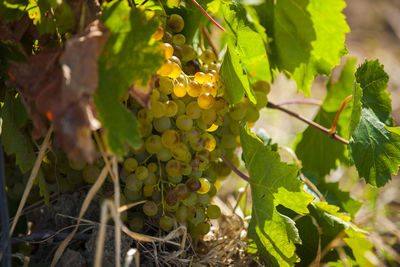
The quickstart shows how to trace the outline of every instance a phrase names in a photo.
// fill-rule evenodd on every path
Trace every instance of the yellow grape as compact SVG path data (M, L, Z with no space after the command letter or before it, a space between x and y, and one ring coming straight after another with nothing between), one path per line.
M197 102L200 107L204 109L208 109L212 107L215 101L215 98L209 93L201 93L197 99Z
M186 94L186 88L184 84L178 82L178 84L177 82L173 88L173 91L176 96L180 98L185 96Z
M202 89L200 84L199 83L195 81L191 81L187 86L186 90L187 90L188 95L192 97L198 97L200 94Z
M159 27L156 31L156 32L152 34L151 38L156 41L158 41L162 39L164 34L164 31L162 27Z
M162 46L165 59L168 59L172 57L174 52L173 46L171 44L167 43L163 43Z
M211 187L210 182L205 178L200 178L199 180L201 184L201 186L199 190L196 192L200 194L204 194L208 193Z
M162 144L166 147L171 149L180 142L180 137L179 133L175 130L167 130L162 134L161 138Z

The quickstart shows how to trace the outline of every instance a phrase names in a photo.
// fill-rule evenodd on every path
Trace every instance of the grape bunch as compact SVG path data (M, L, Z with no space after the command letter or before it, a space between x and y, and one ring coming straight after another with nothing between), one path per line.
M225 88L218 72L220 65L214 53L208 49L203 49L199 54L190 44L186 43L186 37L181 32L184 27L184 19L175 13L167 18L165 27L160 27L151 37L156 41L162 41L162 45L165 62L157 72L158 77L150 97L151 109L142 108L132 97L129 102L139 122L139 128L142 138L141 147L132 150L130 155L124 160L121 173L125 183L122 202L130 202L147 199L141 209L128 216L130 227L135 231L141 231L146 220L157 221L161 229L169 231L178 223L187 225L192 236L206 235L210 229L209 219L218 219L221 213L218 206L209 204L216 193L220 180L229 175L232 170L219 159L222 154L235 165L239 166L239 160L233 151L239 144L239 122L255 123L259 116L259 109L267 104L266 92L270 89L266 82L257 82L254 89L258 104L254 105L247 98L232 107L224 98Z

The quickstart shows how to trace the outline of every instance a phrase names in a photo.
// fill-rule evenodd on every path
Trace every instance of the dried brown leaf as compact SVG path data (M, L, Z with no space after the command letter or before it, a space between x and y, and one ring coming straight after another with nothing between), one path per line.
M39 137L45 133L43 117L46 117L53 122L56 142L62 145L71 157L76 157L83 155L88 162L93 162L97 154L91 135L91 130L99 129L100 124L96 117L91 97L96 92L98 84L97 62L109 36L109 31L97 20L89 24L81 35L69 39L66 43L65 51L58 49L44 51L28 58L27 62L11 64L9 71L12 82L18 86L20 94L33 122L35 129L35 137Z

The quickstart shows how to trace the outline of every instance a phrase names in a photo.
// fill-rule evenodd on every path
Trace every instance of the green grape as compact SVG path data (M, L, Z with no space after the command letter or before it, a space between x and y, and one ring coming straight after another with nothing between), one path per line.
M198 194L197 197L197 202L199 205L206 206L210 203L211 199L210 201L210 196L207 194Z
M151 123L153 119L153 116L150 110L144 109L140 109L137 114L137 118L140 123L145 124Z
M178 116L181 115L185 114L186 109L186 105L185 104L182 100L178 99L174 101L177 103L178 107L178 111L176 115ZM185 87L185 91L186 93L186 89Z
M141 166L137 167L137 168L135 172L135 176L138 177L136 178L143 181L144 180L148 177L149 174L148 169L144 166Z
M58 182L57 180L59 190L61 193L65 193L69 194L74 192L75 188L75 185L69 182L67 179L63 178L58 178ZM32 190L31 192L28 199L30 199L28 202L32 204L32 201L30 200L34 200L35 196L36 195L30 195L32 194Z
M142 207L144 214L150 217L155 216L158 212L158 208L157 204L153 201L146 201Z
M265 81L260 80L258 81L254 84L254 90L256 91L263 92L266 96L269 93L271 88L270 89L270 85L269 83Z
M215 183L218 177L217 178L217 174L216 172L213 168L209 168L205 173L205 177L207 177L207 179L208 179L210 183Z
M169 160L166 165L165 169L168 175L173 177L175 176L179 176L181 173L181 167L182 169L181 163L177 160Z
M159 160L164 162L170 160L172 157L172 155L169 149L164 147L157 153L157 156Z
M142 196L142 190L134 191L128 189L130 188L126 187L124 189L124 194L127 200L131 202L133 202L139 200Z
M186 62L187 61L194 60L197 56L196 52L191 45L186 44L182 46L182 60Z
M137 168L138 164L137 160L135 158L129 157L131 158L126 158L123 163L123 168L129 172L132 172Z
M178 198L180 199L184 199L188 197L189 197L189 196L191 192L187 186L185 184L181 183L177 185L176 186L174 189L177 194Z
M175 176L169 176L167 177L168 181L172 183L173 184L177 184L181 182L182 180L182 175L179 175Z
M173 32L177 33L182 31L184 27L184 21L182 17L180 15L176 14L172 14L167 20L167 25Z
M89 165L85 167L82 172L83 179L88 183L92 183L96 182L96 181L100 174L100 170L97 166L93 165Z
M192 119L197 119L201 117L202 113L202 109L201 109L196 101L191 101L186 107L186 114Z
M132 174L127 177L125 182L128 189L132 191L137 191L141 190L141 189L143 185L143 181L136 178L135 174Z
M203 133L201 137L201 138L203 141L204 148L211 152L212 151L215 149L216 145L216 141L213 135L212 135L208 133Z
M170 191L168 191L165 196L165 200L166 204L168 204L170 206L175 206L178 201L178 196L176 192L172 190Z
M172 43L172 38L173 38L172 34L166 31L164 31L164 36L163 34L162 41L165 43Z
M226 177L230 174L232 170L223 162L217 162L213 167L213 168L216 172L218 177Z
M192 172L192 168L190 164L190 163L187 162L183 162L182 165L182 175L186 175L187 176L191 174Z
M183 55L183 50L181 46L175 45L174 46L174 53L173 55L180 59L182 59Z
M178 131L174 130L168 130L164 131L161 137L162 144L166 147L172 149L180 142L180 136Z
M193 121L189 116L185 115L179 115L176 121L176 125L178 129L185 131L189 131L193 126Z
M209 205L207 208L207 214L208 218L212 219L216 219L220 217L221 213L221 212L220 208L216 205Z
M143 139L139 139L139 141L140 145L136 147L131 147L131 150L133 154L137 155L142 153L145 152L145 141L144 143Z
M87 164L85 160L84 159L80 157L81 158L73 159L69 159L68 157L68 162L71 169L76 170L83 170Z
M162 199L162 195L160 191L156 190L154 190L151 197L154 202L159 203L160 203Z
M245 118L246 114L246 108L245 104L241 103L239 103L232 107L229 113L230 117L234 120L239 121Z
M165 107L165 103L163 103L169 100L169 99L168 95L164 94L165 93L160 93L160 97L159 99L163 104L164 109Z
M198 72L200 71L200 64L198 60L196 59L188 61L185 65L185 73L187 73L189 75L193 75Z
M158 167L157 163L153 162L152 162L148 164L147 165L148 171L151 173L155 173L157 171Z
M227 134L223 136L222 136L221 140L221 144L224 148L229 149L234 149L236 146L236 136L235 136L231 134Z
M194 127L190 129L187 133L187 137L189 142L191 143L194 142L192 143L197 143L200 139L201 136L201 132L198 128Z
M186 183L187 187L192 191L195 192L201 188L201 181L200 183L199 179L195 178L190 178Z
M160 117L162 118L158 118L154 119L153 124L154 129L160 133L165 132L163 131L167 130L171 128L171 119L167 117Z
M145 147L147 152L152 154L157 153L163 148L163 143L162 145L161 137L158 135L153 135L149 137L148 137L145 142Z
M196 211L193 217L193 214L188 218L190 222L194 224L198 224L202 222L206 219L205 212L204 208L200 207L196 207Z
M210 226L209 223L205 222L202 222L200 223L196 226L198 234L202 236L207 234L210 230Z
M153 101L151 105L151 112L153 113L153 117L155 118L159 118L163 116L164 116L165 106L166 105L162 102L158 101Z
M203 63L207 64L211 64L212 62L216 60L215 54L212 51L208 50L204 50L199 58L203 61Z
M137 232L141 232L143 228L144 224L144 219L142 215L140 213L136 212L133 215L132 213L132 218L129 222L129 226L132 231Z
M178 143L175 148L170 151L173 157L178 160L186 162L190 161L191 157L191 155L187 146L188 145L186 145L182 143Z
M175 101L171 100L170 100L165 103L165 115L168 117L172 117L176 115L178 111L178 106Z
M188 211L186 207L184 206L179 206L175 214L176 218L179 222L185 222L187 220L188 216Z
M258 110L263 108L267 106L268 100L267 96L264 92L256 91L255 91L256 103L256 107Z
M153 185L149 184L145 184L147 185L143 186L143 195L146 197L151 197L153 193Z
M197 171L193 171L191 174L191 176L195 178L199 178L202 177L203 172L198 170ZM196 190L198 189L194 190L192 191L198 191Z
M258 120L260 115L258 109L252 103L247 109L245 120L246 121L250 123L254 123Z
M174 85L174 81L171 79L167 77L161 76L159 79L159 91L167 95L171 94L173 90Z
M197 193L202 194L207 194L205 193L209 192L211 186L209 181L205 178L200 178L199 180L201 184L201 186L199 190L197 190Z
M172 42L177 45L182 46L185 44L186 40L185 36L182 34L175 34L173 37L173 38Z
M142 137L147 137L151 135L152 131L152 124L139 124L138 128L140 133Z
M211 198L215 196L217 192L217 190L215 186L213 185L212 185L208 193L208 194Z
M171 212L172 213L176 212L177 208L178 210L179 205L178 201L177 203L174 204L176 205L171 206L166 203L164 203L164 207L165 211Z
M181 200L182 204L188 207L192 207L196 204L197 200L197 194L195 192L191 192L193 193L190 193L189 197L186 198Z
M202 110L201 115L202 119L206 125L210 125L210 126L215 122L217 118L217 114L215 110L213 109L205 109L207 110Z
M174 219L172 217L168 216L165 216L161 217L161 218L159 222L159 226L165 231L170 231L172 228L174 224Z
M149 185L155 185L157 183L157 179L156 175L152 172L150 172L146 179L142 182L144 182L144 184Z
M80 185L84 182L82 178L82 173L78 171L72 170L74 169L69 169L69 171L67 173L67 177L66 177L69 183L76 185Z

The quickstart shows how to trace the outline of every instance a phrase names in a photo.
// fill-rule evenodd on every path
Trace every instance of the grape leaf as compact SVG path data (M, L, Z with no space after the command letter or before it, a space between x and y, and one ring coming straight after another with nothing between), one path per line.
M329 138L326 134L310 126L308 126L304 132L299 135L294 145L296 154L302 162L303 170L310 173L314 173L318 175L318 180L322 180L331 170L336 168L339 161L347 163L346 147L342 144L333 139ZM355 58L349 58L343 68L339 80L335 83L329 82L327 86L328 92L317 114L314 119L314 121L325 127L330 128L333 121L344 99L352 93L355 77L354 75L356 60ZM343 111L338 121L337 128L339 135L348 137L348 123L351 113L351 107L346 107Z
M298 89L308 95L310 95L310 86L313 81L316 74L321 74L328 75L334 66L340 64L341 57L345 55L346 51L344 44L345 38L345 33L349 32L349 28L346 23L344 15L341 12L345 6L344 0L331 0L327 1L311 0L292 1L288 0L272 1L270 0L256 7L260 22L266 29L268 36L272 38L270 57L271 65L280 71L285 73L296 81Z
M27 135L24 134L21 128L22 124L18 125L17 115L20 111L20 109L24 109L23 105L18 105L17 102L18 101L13 94L7 93L5 97L4 105L1 109L2 125L2 129L1 133L3 146L5 151L8 155L15 155L16 159L16 163L19 167L22 173L25 173L30 170L33 166L36 157L33 149L33 145L30 139Z
M382 65L377 61L367 61L357 69L356 76L356 80L362 89L361 106L361 116L358 124L354 130L350 139L349 150L349 154L356 167L360 177L365 178L366 182L375 186L382 186L388 182L391 178L391 174L397 174L400 163L400 136L389 127L394 124L390 115L391 107L391 102L389 94L385 90L387 87L388 77L384 70ZM352 118L350 127L353 128L358 118ZM359 110L354 110L355 114L359 114Z
M241 99L235 95L243 95L243 90L254 104L256 102L253 90L251 88L250 84L258 80L262 80L271 81L271 76L267 54L263 37L248 20L246 11L241 4L235 2L231 4L223 6L224 17L227 25L228 39L228 50L230 53L226 53L225 57L228 56L227 60L224 59L221 68L221 74L227 84L228 95L234 95L235 97L230 97L231 103L237 103ZM234 74L242 84L236 86L229 80ZM230 63L229 59L232 61L234 73L230 73L232 66L223 66Z
M104 23L111 31L111 35L104 49L104 51L99 61L99 85L98 92L94 97L95 103L99 118L103 126L107 131L105 135L105 139L106 143L113 152L119 155L123 155L126 152L124 142L134 146L139 145L139 132L137 128L137 121L134 115L125 108L119 100L122 94L134 83L145 84L150 80L151 74L156 72L163 63L163 58L160 44L154 43L150 40L151 35L155 32L158 27L158 21L154 18L148 20L143 12L139 9L131 9L126 1L113 1L105 6L102 15L101 19Z
M278 212L276 208L279 204L297 213L302 214L308 213L307 206L312 201L313 197L302 190L302 184L297 178L297 167L281 162L278 152L272 151L270 147L265 145L253 134L248 129L241 127L240 132L240 136L243 149L243 154L247 169L249 170L253 204L252 217L249 227L248 235L256 242L258 249L268 266L289 266L294 264L298 259L295 253L295 244L300 242L297 230L293 229L295 224L291 219Z
M25 13L28 2L27 0L13 0L15 1L9 0L2 0L4 1L0 1L0 17L3 23L8 23L21 19L24 14Z

